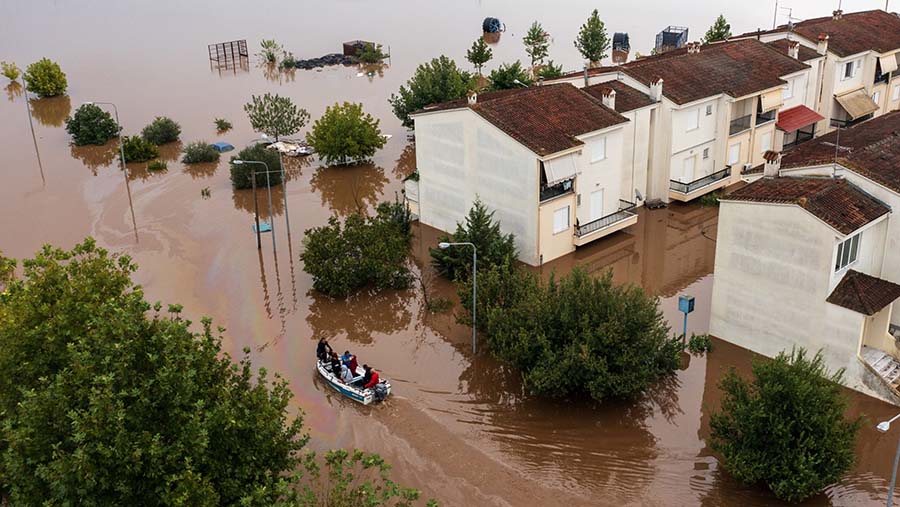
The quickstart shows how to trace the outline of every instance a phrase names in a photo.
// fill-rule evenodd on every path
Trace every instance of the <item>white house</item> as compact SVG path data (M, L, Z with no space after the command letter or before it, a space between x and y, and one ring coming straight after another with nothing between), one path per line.
M721 198L718 228L710 332L723 339L770 357L800 346L813 353L821 349L829 369L845 368L847 386L897 403L897 384L900 380L900 356L890 331L893 303L900 295L900 286L883 272L892 217L890 207L846 179L830 177L777 177L779 154L768 152L767 176Z
M576 247L637 223L635 182L646 170L646 163L633 158L644 152L627 117L616 111L616 89L582 91L567 83L478 94L471 93L467 99L434 105L411 115L415 121L418 182L409 182L407 196L416 195L419 201L411 203L421 222L444 231L453 231L465 217L477 197L494 213L506 233L514 233L521 260L536 266L573 251ZM654 106L647 98L640 102L632 94L623 94L625 102L637 104L636 109Z

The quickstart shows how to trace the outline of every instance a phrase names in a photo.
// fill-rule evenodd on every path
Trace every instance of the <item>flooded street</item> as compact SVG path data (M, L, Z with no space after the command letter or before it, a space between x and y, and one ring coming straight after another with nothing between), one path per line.
M90 235L106 248L132 255L140 267L136 275L151 300L182 304L193 321L207 315L227 328L225 348L235 357L249 346L254 363L288 378L315 448L358 447L382 454L394 465L395 479L441 500L443 505L654 505L757 506L782 505L765 492L737 484L721 472L706 443L710 414L719 404L718 378L730 366L749 372L751 354L717 339L710 356L685 359L686 367L635 402L602 404L549 402L526 396L518 375L483 353L472 357L471 329L457 325L452 312L437 315L426 311L422 287L336 301L311 291L311 282L298 258L306 229L392 199L402 188L401 180L415 169L415 152L386 101L422 62L443 52L468 69L463 59L485 16L497 16L508 25L487 68L525 57L520 33L536 18L556 37L549 55L568 70L580 66L572 40L594 3L489 2L358 1L249 3L230 0L202 5L198 2L89 0L79 3L0 0L0 60L15 61L21 68L44 56L59 62L69 81L68 96L30 101L34 122L33 139L22 89L10 86L0 98L0 248L7 257L29 257L45 242L68 248ZM256 137L241 106L265 91L289 96L315 119L334 101L360 101L392 137L370 165L324 168L314 159L287 159L287 210L282 186L272 188L275 248L266 234L258 251L253 232L253 194L231 189L226 153L219 164L181 165L178 144L160 149L169 169L150 173L144 164L129 164L134 224L123 174L117 166L116 146L72 147L63 120L85 101L115 102L126 134L136 134L157 115L170 116L182 125L182 142L223 140L242 148ZM715 254L717 209L672 204L667 210L642 210L638 224L537 269L545 276L580 266L598 276L611 269L616 283L635 283L661 298L661 307L674 332L682 330L677 295L695 295L698 307L688 321L688 333L707 331ZM842 482L802 505L873 506L884 502L897 434L877 434L873 424L896 413L897 408L848 390L853 414L864 414L855 468ZM364 407L342 398L318 381L313 366L315 340L324 335L340 352L348 348L392 380L395 394L385 405ZM670 24L691 26L692 39L699 37L723 7L716 1L694 2L688 15L679 4L597 5L610 31L629 31L634 50L648 52L655 33ZM261 38L274 38L300 59L341 51L341 42L359 38L383 43L392 53L390 65L370 76L353 66L281 73L258 66L254 53ZM453 286L430 271L428 252L440 232L416 225L412 256L428 295L455 298ZM208 60L206 44L246 38L251 50L247 69L215 69ZM736 33L771 24L772 11L745 3L725 12ZM793 2L793 16L823 15L832 9L810 0ZM884 7L882 2L844 1L844 10ZM231 120L234 130L217 135L213 118ZM269 216L265 192L259 192L261 219Z

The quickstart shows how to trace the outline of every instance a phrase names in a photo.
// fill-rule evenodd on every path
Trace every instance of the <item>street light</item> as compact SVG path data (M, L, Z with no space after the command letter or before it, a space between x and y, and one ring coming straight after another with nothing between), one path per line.
M286 178L283 161L283 154L279 148L278 152L279 156L279 161L281 172L281 182L283 194L283 198L287 232L290 243L290 230L288 208L287 201ZM261 134L261 138L266 141L271 141L268 135L263 133Z
M273 251L275 248L274 221L274 214L272 206L271 189L271 185L269 179L269 169L266 163L261 161L242 160L236 159L231 162L236 165L253 164L261 165L265 167L265 171L267 183L268 199L270 215L270 231L272 235L273 247ZM261 247L260 232L258 214L258 208L256 190L256 171L251 171L251 177L255 211L256 228L258 243L258 249L262 248Z
M472 324L473 346L473 354L477 353L476 311L477 301L477 248L473 243L469 242L449 243L451 242L440 242L438 246L442 249L446 249L453 246L470 246L473 250L473 289L472 314L473 320Z
M900 462L900 440L898 440L898 447L895 455L887 502L887 507L891 507L893 499L898 466L898 462ZM882 433L886 433L889 431L891 423L900 418L900 413L889 420L880 422L876 427L877 430Z
M132 218L136 242L138 240L138 236L131 192L124 152L124 147L122 137L122 127L119 118L116 105L110 102L89 101L84 103L84 105L108 105L113 107L117 126L117 130L120 152L120 158L123 172L125 179L126 186Z

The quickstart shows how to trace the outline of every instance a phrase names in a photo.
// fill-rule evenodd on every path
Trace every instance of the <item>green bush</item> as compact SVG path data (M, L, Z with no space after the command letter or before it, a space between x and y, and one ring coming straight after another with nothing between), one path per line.
M220 154L211 144L201 141L200 141L190 143L183 148L183 154L182 163L187 164L204 163L217 162L220 158Z
M123 149L126 162L145 162L159 156L157 146L139 136L125 136L123 139Z
M380 63L389 56L383 52L382 44L377 44L367 43L363 49L359 53L356 58L359 62L369 64L375 64Z
M319 158L329 164L340 164L357 163L370 158L387 143L379 127L379 121L368 114L363 114L362 105L346 102L326 108L324 115L314 123L311 130L306 136L307 143L314 149Z
M147 167L149 171L155 172L158 171L163 171L167 170L167 163L164 161L158 160L154 160L149 162Z
M255 144L240 151L237 156L231 158L230 172L232 184L235 189L247 189L253 187L252 174L256 170L256 187L266 187L267 177L265 173L266 168L259 164L234 164L234 160L255 161L265 162L269 171L273 171L268 174L268 180L272 186L281 184L280 161L279 153L275 150L269 149L263 144Z
M480 200L476 199L468 213L464 223L457 223L457 227L452 237L445 235L440 235L437 242L471 242L476 246L479 271L514 262L517 257L514 235L502 233L499 221L493 221L494 212L488 210ZM439 274L452 280L471 276L472 266L472 247L458 246L445 249L431 248L429 252L432 258L432 264Z
M413 128L414 124L409 114L432 104L458 99L465 97L468 91L475 87L475 77L470 73L459 69L454 61L443 55L441 57L433 59L428 63L420 65L405 86L401 86L397 95L392 95L389 101L395 114L401 121L404 127Z
M75 111L74 115L66 119L66 131L71 135L76 146L93 145L104 145L118 134L119 128L112 116L97 105L91 104L84 104Z
M28 66L23 77L27 90L36 94L41 97L47 97L61 95L65 93L67 88L67 80L65 75L58 64L46 58L44 58Z
M20 75L20 70L15 63L9 63L3 60L0 64L0 73L11 81L16 81Z
M214 121L217 131L221 133L232 129L232 124L228 120L221 118L216 118Z
M286 70L296 69L297 61L293 54L289 52L285 52L281 61L280 64L281 69Z
M553 60L549 60L547 64L542 66L538 74L540 78L547 79L552 79L561 77L563 73L562 65L555 65Z
M267 63L274 64L277 62L278 55L283 52L283 47L273 39L263 39L260 43L260 52L256 55Z
M156 145L160 145L177 141L181 132L181 126L173 120L167 117L156 117L153 121L142 130L142 137L146 140Z
M371 287L377 290L389 288L399 289L408 287L413 280L407 264L411 238L410 216L404 202L380 203L374 218L356 214L349 215L343 224L333 215L329 220L328 225L307 230L304 239L304 250L300 256L306 272L313 276L313 289L333 297L345 297L365 287Z
M688 342L687 347L690 353L696 355L700 355L712 351L712 340L708 334L692 335Z
M639 287L631 285L613 286L611 272L600 278L594 278L578 267L568 276L542 283L536 273L506 263L478 273L478 323L494 356L521 370L525 383L531 391L541 395L560 398L576 396L590 397L596 400L631 398L641 393L662 377L673 372L680 364L681 341L668 336L668 327L654 297L648 295ZM466 313L461 322L471 323L471 278L458 286L458 293Z
M847 401L841 387L843 369L831 374L827 371L821 352L810 360L802 348L788 355L781 353L773 360L754 361L752 380L743 380L733 369L722 379L719 386L723 393L721 410L711 416L711 448L721 456L724 469L736 479L747 484L765 484L778 498L792 502L798 502L818 493L841 478L850 468L854 460L855 441L861 420L846 420Z
M524 69L519 61L509 64L501 64L499 68L492 71L489 75L492 90L500 90L521 88L533 85L533 81L528 72Z

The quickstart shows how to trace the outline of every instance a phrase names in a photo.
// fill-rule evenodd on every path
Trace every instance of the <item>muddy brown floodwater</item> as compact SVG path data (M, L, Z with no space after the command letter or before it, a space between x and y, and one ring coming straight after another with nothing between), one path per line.
M707 446L709 416L719 403L718 379L728 366L748 372L751 354L719 340L707 358L691 358L688 365L635 402L598 405L537 400L524 393L517 374L483 354L472 357L470 330L456 324L452 314L428 314L421 290L393 291L338 302L314 293L298 259L305 229L393 198L415 165L415 152L386 102L420 62L444 52L460 61L486 15L499 16L509 29L495 46L495 62L525 57L518 34L536 17L555 36L550 55L570 69L579 64L570 40L594 4L581 0L560 5L543 2L434 2L398 0L373 4L357 2L270 2L263 8L249 2L112 1L64 2L0 2L0 58L23 66L45 55L59 62L69 77L69 95L52 99L29 98L35 126L32 139L22 87L8 86L0 107L0 249L14 257L30 256L45 242L68 248L90 234L111 250L131 254L141 267L137 277L151 299L182 303L192 320L208 314L227 329L226 349L234 356L249 346L254 362L289 379L316 449L355 446L383 454L394 464L397 478L450 505L779 505L760 489L738 485L723 474ZM136 163L128 167L137 229L133 229L123 173L115 166L116 145L72 148L63 127L65 118L85 100L116 102L127 135L136 133L156 115L172 116L183 126L182 142L226 140L241 148L255 137L241 108L251 95L268 91L290 96L316 119L328 104L345 100L362 102L392 138L371 164L348 168L324 168L315 160L288 160L287 211L281 186L272 190L276 249L267 235L258 251L252 231L252 191L232 191L226 162L185 167L178 160L179 145L162 147L168 170L157 174ZM681 329L676 295L689 292L698 299L688 332L707 330L716 236L716 209L674 205L667 210L641 211L640 224L540 268L545 276L581 266L598 275L610 270L618 283L636 283L660 297L661 308L674 329ZM301 59L338 51L343 40L371 39L391 47L390 65L371 73L351 66L284 73L258 66L254 57L238 68L216 69L207 60L206 44L246 37L253 50L261 38L275 38ZM852 473L807 505L880 505L884 500L896 435L878 435L872 425L897 409L849 391L853 413L866 416ZM316 379L311 359L316 337L325 336L340 350L350 349L394 381L394 397L382 405L364 408L337 396ZM611 29L630 31L634 48L646 51L651 35L667 24L686 24L697 33L724 7L710 0L692 3L693 14L672 1L622 5L603 14ZM417 226L413 257L430 295L454 296L452 287L429 271L427 249L436 243L437 230ZM765 25L772 19L748 3L727 7L726 15L738 32ZM795 5L794 15L821 15L819 3L803 0ZM212 123L217 116L231 120L235 130L218 135ZM269 217L266 194L259 192L263 218Z

